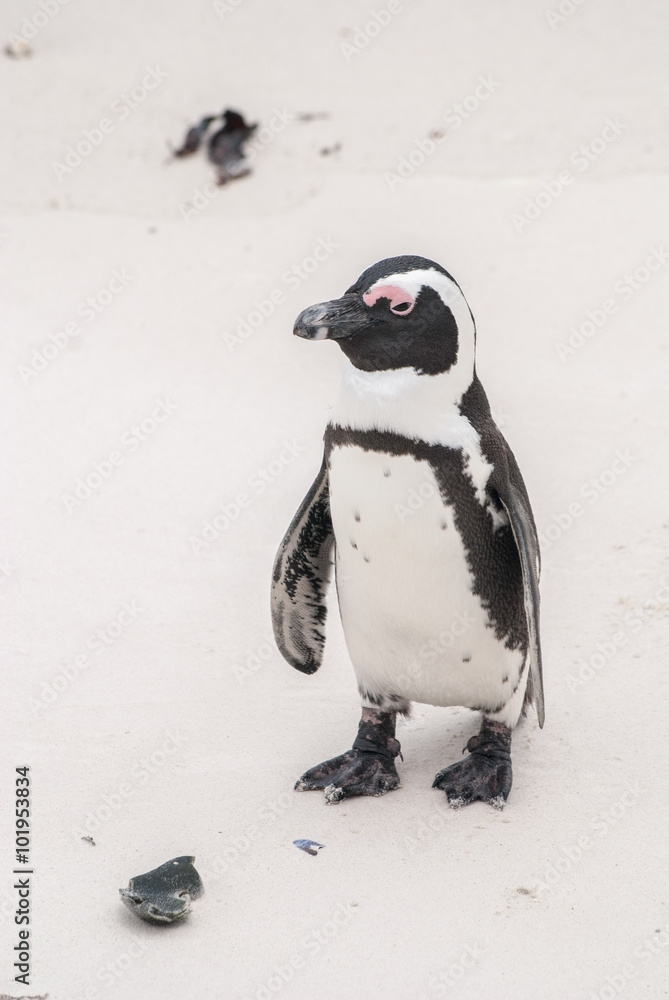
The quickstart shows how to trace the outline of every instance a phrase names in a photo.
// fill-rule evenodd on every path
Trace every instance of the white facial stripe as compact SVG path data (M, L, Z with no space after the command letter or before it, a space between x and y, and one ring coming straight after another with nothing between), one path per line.
M444 303L452 312L458 328L458 353L457 360L446 375L448 388L448 399L456 405L471 383L474 372L475 348L475 328L473 318L465 297L458 285L441 272L431 268L385 276L369 287L368 293L381 286L391 285L403 290L416 299L422 287L428 286L437 292ZM433 378L436 376L422 376L422 378Z
M474 485L478 501L483 505L487 502L486 488L492 467L483 455L479 434L458 408L459 398L454 400L451 395L452 371L434 376L418 375L413 368L374 372L364 372L349 364L345 370L340 392L331 414L330 422L333 426L350 427L354 429L390 431L408 438L462 450L466 460L465 470Z
M462 449L466 459L466 471L475 487L477 498L482 505L486 503L485 489L492 469L482 453L479 435L458 408L462 396L469 387L474 374L475 329L471 312L459 287L445 275L432 268L384 277L369 287L369 293L379 286L390 285L402 289L415 298L424 286L433 288L452 312L458 327L458 354L456 363L447 372L432 376L419 374L412 368L366 372L349 365L346 369L339 397L332 412L331 421L332 425L364 430L384 430L436 444Z
M469 331L474 338L474 325L471 313L465 298L458 285L441 272L432 268L428 269L419 269L401 274L395 274L381 278L368 288L368 293L379 287L390 285L403 290L416 299L422 287L429 286L437 292L445 305L449 307L455 318L461 337Z

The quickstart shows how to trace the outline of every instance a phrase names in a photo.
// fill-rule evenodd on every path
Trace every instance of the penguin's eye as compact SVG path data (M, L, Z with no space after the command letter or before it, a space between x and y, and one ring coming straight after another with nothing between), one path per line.
M388 301L390 311L396 315L406 315L412 311L415 306L415 299L406 291L396 286L387 285L383 285L372 288L362 296L364 303L370 307L376 304L379 300L384 299Z

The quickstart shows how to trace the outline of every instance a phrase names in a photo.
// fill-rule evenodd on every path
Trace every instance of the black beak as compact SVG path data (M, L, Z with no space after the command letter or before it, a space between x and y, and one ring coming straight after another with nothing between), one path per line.
M348 293L338 299L311 306L301 312L294 325L294 334L303 338L312 340L335 339L343 339L367 327L370 322L369 311L358 294Z

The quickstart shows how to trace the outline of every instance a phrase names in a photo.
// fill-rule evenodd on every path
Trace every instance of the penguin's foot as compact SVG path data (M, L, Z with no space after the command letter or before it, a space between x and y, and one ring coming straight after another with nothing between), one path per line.
M400 780L393 759L367 751L363 752L353 749L341 755L326 761L307 771L296 783L295 790L302 791L324 789L326 802L331 805L345 798L362 795L379 796L398 787ZM395 741L399 753L399 742Z
M501 723L484 719L480 733L469 740L465 748L471 753L469 757L444 769L437 774L432 786L442 789L446 794L449 805L453 808L460 808L477 800L485 801L499 810L503 809L512 786L512 769L510 752L511 740L511 730Z
M398 787L400 783L394 760L400 752L400 744L394 736L395 726L395 713L364 708L354 747L345 753L324 762L305 772L295 785L295 790L302 791L324 789L326 803L333 804L345 798L364 795L379 796Z

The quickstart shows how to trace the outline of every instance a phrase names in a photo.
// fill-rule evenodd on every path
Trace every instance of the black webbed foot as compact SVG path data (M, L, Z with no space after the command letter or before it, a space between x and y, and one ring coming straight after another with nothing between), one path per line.
M512 786L512 768L510 752L511 740L511 731L501 723L484 719L480 733L469 740L465 749L471 753L469 757L444 769L437 774L432 786L442 789L446 794L449 805L453 808L459 808L477 800L485 801L498 809L503 809Z
M326 761L307 771L296 783L295 789L300 791L324 789L326 803L333 804L344 798L362 795L379 796L399 786L400 780L393 759L374 753L351 750L344 754Z
M364 709L358 733L352 749L343 754L322 763L305 772L297 782L294 788L299 791L324 789L327 804L333 804L345 798L363 795L379 796L398 787L401 782L393 760L400 752L400 743L394 738L395 724L395 713L381 712L371 709Z

